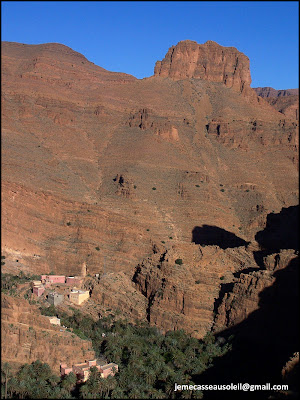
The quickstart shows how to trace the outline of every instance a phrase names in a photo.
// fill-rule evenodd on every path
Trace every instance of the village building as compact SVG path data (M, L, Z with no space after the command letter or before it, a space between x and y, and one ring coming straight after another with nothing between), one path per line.
M68 276L70 277L66 277L66 284L69 285L76 286L80 286L82 284L83 280L83 278L82 277L74 276Z
M65 364L61 364L60 368L61 372L61 376L68 375L71 371L76 375L77 379L77 383L85 382L88 378L90 374L90 368L95 366L100 373L102 378L107 378L109 375L114 376L118 369L118 365L114 363L107 364L104 360L98 359L93 360L82 363L74 364L71 369Z
M40 296L44 293L45 289L45 287L44 286L40 284L39 286L34 286L33 289L33 294L34 294L39 297Z
M51 293L49 293L47 297L47 301L51 304L55 306L58 305L63 302L64 298L64 295L53 292Z
M69 295L69 300L75 304L79 305L81 304L89 298L89 291L80 290L74 289L73 288L71 292Z
M51 316L53 317L48 317L49 321L52 325L59 325L60 327L61 323L60 319L55 316Z
M66 278L65 276L57 275L41 275L41 282L44 283L49 283L54 284L65 283Z
M36 280L32 280L34 281L31 281L31 285L32 287L37 286L43 285L42 284L41 279L40 281Z

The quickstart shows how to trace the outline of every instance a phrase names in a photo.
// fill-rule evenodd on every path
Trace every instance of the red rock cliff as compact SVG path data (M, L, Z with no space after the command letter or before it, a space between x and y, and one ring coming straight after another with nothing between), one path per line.
M187 40L179 42L176 46L171 47L162 61L157 61L154 71L154 76L169 77L175 79L180 79L191 78L202 79L214 82L223 82L227 87L231 87L240 92L244 93L250 90L251 79L249 63L249 58L233 47L223 47L212 41L208 41L202 45L194 41Z

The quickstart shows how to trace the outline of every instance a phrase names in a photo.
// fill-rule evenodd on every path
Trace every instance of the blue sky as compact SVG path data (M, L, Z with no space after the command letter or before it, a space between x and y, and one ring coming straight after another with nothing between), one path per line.
M31 44L53 42L62 43L83 54L87 59L108 70L128 73L140 78L151 76L156 61L162 59L170 47L182 40L190 39L202 44L211 39L224 46L232 46L249 56L252 79L252 87L270 86L276 89L298 88L299 52L299 32L298 1L220 1L184 1L139 1L135 2L101 1L1 1L2 40Z

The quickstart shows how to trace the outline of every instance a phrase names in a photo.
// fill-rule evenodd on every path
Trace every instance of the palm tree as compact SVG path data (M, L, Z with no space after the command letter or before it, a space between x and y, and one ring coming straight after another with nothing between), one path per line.
M5 362L2 367L1 370L1 383L4 384L5 384L5 390L4 397L6 400L7 396L7 393L8 383L10 375L10 365L6 362Z
M65 389L69 392L76 386L76 382L77 380L76 375L72 372L69 373L69 374L65 376L61 382L61 387Z

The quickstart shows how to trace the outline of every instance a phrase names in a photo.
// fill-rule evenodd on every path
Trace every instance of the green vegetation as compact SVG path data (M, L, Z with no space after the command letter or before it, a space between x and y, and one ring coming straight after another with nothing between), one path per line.
M152 187L152 190L156 190L156 187Z
M224 192L225 190L223 188L219 191Z
M195 282L196 284L200 284L201 281L200 280L196 280Z
M150 229L146 229L146 231L150 231Z
M246 192L249 192L251 190L247 189Z
M226 277L222 276L221 275L220 280L224 280L225 278Z
M67 226L70 226L71 224L71 222L67 222Z
M200 185L198 184L194 185L197 187L200 187Z
M30 364L25 364L21 366L15 375L12 374L11 369L8 363L4 363L1 367L1 398L32 399L52 398L53 399L68 399L73 398L70 393L76 382L76 378L74 374L63 379L53 374L49 365L38 360Z
M138 186L134 185L134 189L138 188L136 187Z
M174 238L171 236L168 238L172 240Z
M76 310L72 316L67 315L50 306L46 312L43 308L43 313L51 311L52 315L58 314L63 324L73 328L73 333L82 334L91 340L97 356L104 354L108 362L116 362L119 366L119 373L112 377L103 380L98 372L94 367L87 382L74 390L75 377L71 374L63 379L53 375L48 365L37 361L31 364L22 366L14 377L9 376L7 387L7 394L14 398L81 398L86 399L109 398L113 399L118 398L171 398L174 394L174 384L180 382L188 384L194 384L192 376L200 374L213 365L214 359L223 355L230 349L229 344L221 345L215 342L214 336L209 332L202 341L187 335L183 330L169 331L164 335L160 333L158 329L141 322L133 325L124 320L116 320L111 316L95 321ZM203 397L200 391L190 393L191 398ZM7 374L4 373L2 383L2 395L4 393ZM176 398L185 398L186 392L177 392ZM102 338L102 333L106 333L106 337Z
M182 259L179 259L179 258L175 260L175 264L180 265L184 264L183 263Z
M95 250L100 251L100 248L98 246L94 248L97 249Z
M165 241L161 241L161 243L165 244Z
M17 288L18 284L20 284L28 282L32 280L39 280L41 276L37 275L25 275L22 270L18 275L14 275L7 273L1 273L1 291L8 294L15 293Z

